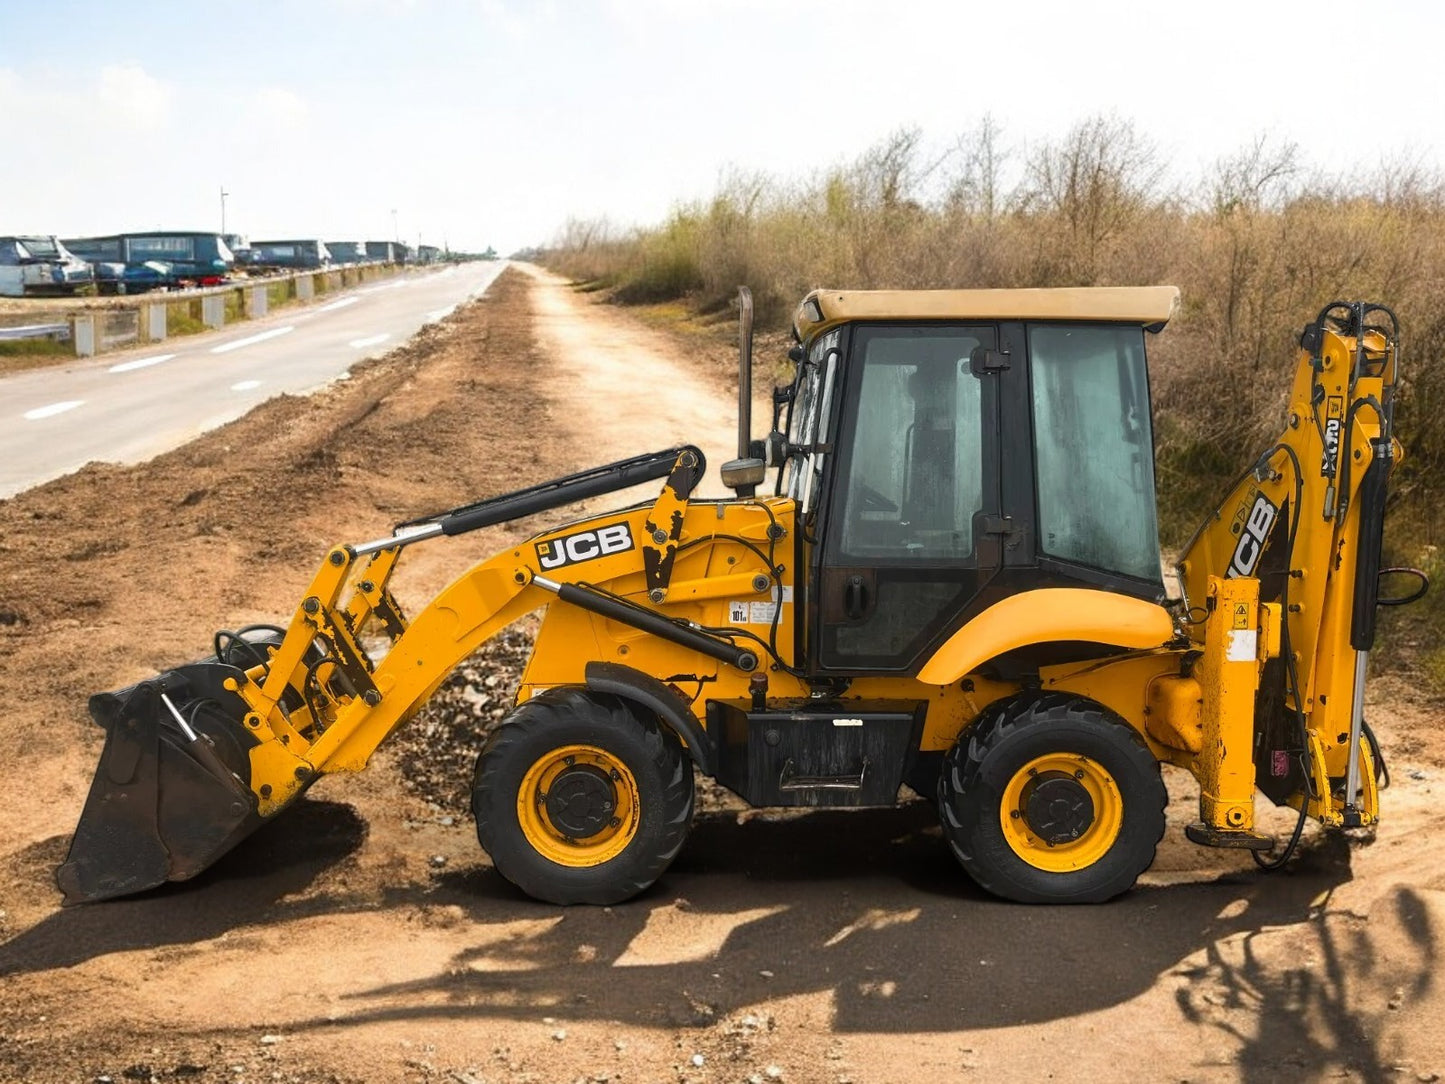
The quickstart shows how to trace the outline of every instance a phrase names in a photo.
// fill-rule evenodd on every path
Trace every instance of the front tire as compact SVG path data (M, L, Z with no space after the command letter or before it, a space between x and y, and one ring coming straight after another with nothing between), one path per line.
M692 766L677 737L652 715L615 696L572 686L543 691L510 712L488 741L477 761L472 802L479 841L501 874L531 896L555 904L614 904L642 892L660 876L684 843L692 820L694 797Z
M937 795L944 834L956 857L976 882L991 894L1027 903L1100 903L1128 890L1152 862L1164 829L1167 797L1156 758L1126 721L1089 699L1067 694L1051 694L994 705L947 753Z

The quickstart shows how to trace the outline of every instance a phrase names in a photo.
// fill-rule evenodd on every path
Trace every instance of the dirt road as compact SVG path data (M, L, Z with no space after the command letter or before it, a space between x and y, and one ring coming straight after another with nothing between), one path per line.
M256 320L89 359L70 359L8 375L0 364L0 498L72 471L90 460L135 464L182 444L202 432L239 417L263 401L282 392L302 393L339 377L359 361L385 353L385 343L405 342L420 328L446 315L453 307L483 292L502 269L499 263L479 262L399 275L372 285L331 293L313 303L286 306Z
M0 504L0 794L0 1081L474 1081L1431 1080L1445 1068L1437 955L1445 914L1445 851L1430 841L1445 745L1397 687L1377 690L1371 717L1392 757L1385 826L1368 848L1313 842L1289 873L1264 878L1240 860L1183 843L1190 789L1172 778L1171 830L1144 885L1107 907L1038 909L991 902L971 886L939 840L927 802L881 812L745 817L711 794L677 863L650 893L621 907L564 909L529 902L492 872L464 812L466 769L482 727L505 707L526 635L488 649L366 774L322 780L308 799L193 883L102 905L61 910L52 884L100 748L83 700L205 651L213 629L285 615L331 541L375 537L397 521L605 460L693 438L716 464L731 453L734 433L725 349L679 366L674 342L544 277L509 272L485 298L313 399L281 399L146 465L89 468ZM522 523L411 550L398 591L414 607L473 559L528 530Z

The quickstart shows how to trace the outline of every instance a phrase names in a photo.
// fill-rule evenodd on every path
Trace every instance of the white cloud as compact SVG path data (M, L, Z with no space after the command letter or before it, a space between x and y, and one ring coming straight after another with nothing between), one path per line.
M280 87L266 87L249 94L244 110L246 117L244 124L274 133L278 131L296 133L306 130L310 120L310 108L306 100L291 90Z
M95 98L95 107L108 119L135 129L149 129L167 124L171 117L173 94L172 86L150 75L140 65L108 65L101 69L91 91ZM90 104L82 98L73 98L71 103L81 108Z
M511 4L503 0L477 0L477 9L490 25L500 29L511 40L516 43L531 41L537 36L538 24L550 24L556 21L556 8L550 1L519 5Z

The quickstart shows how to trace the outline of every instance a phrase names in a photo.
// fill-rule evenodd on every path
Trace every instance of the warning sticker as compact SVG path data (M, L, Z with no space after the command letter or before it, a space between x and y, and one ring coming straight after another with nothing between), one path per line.
M1248 603L1240 602L1234 605L1232 627L1233 629L1238 630L1248 629L1251 625L1249 612L1250 608Z
M749 604L749 610L748 623L757 624L771 624L775 617L775 613L779 608L777 602L769 601L767 602L753 602Z
M1231 631L1227 633L1226 650L1226 662L1242 662L1255 661L1257 657L1257 633L1254 629L1246 631Z
M734 625L751 624L772 626L779 606L779 592L775 587L772 599L765 601L729 601L728 606L728 623ZM787 587L782 592L781 602L785 605L792 603L793 597L792 587ZM782 615L777 613L777 619L781 620Z

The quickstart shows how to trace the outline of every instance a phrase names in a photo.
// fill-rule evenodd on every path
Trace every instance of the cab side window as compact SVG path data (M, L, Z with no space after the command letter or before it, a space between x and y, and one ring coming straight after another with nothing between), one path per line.
M1153 443L1142 328L1136 327L1040 325L1029 328L1030 367L1037 476L1039 547L1045 554L1112 572L1155 581L1161 572L1154 494Z

